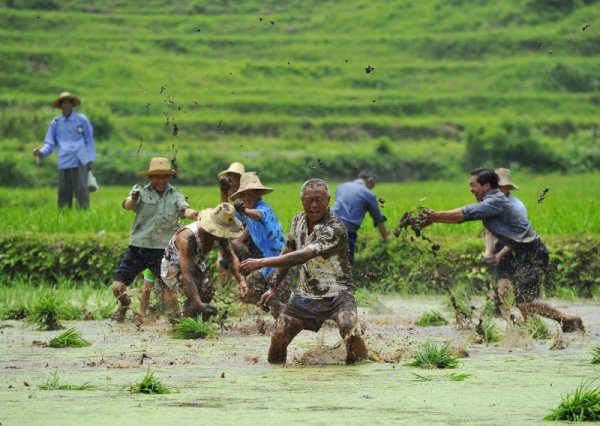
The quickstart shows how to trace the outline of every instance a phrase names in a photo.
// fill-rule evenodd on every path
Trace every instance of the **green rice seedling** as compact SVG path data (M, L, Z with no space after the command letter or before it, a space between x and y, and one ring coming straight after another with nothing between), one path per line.
M171 390L164 386L160 380L154 374L154 373L148 370L142 381L135 385L131 385L130 392L134 394L170 394Z
M549 339L551 336L550 332L546 323L542 318L536 315L531 315L525 322L522 326L527 333L534 339L542 340Z
M39 389L44 390L95 390L96 388L95 386L91 385L87 382L81 385L77 385L61 384L56 370L52 375L46 382L38 386Z
M91 343L83 339L80 332L73 327L50 340L48 347L58 348L75 347L75 348L86 347L91 345Z
M591 363L594 364L600 364L600 346L597 346L591 349L593 350L591 351L592 355L592 359Z
M482 320L481 327L483 332L482 337L485 343L495 343L500 341L501 337L501 333L494 323L493 318L487 317Z
M446 375L445 378L450 381L463 381L473 376L473 374L465 373L453 373Z
M428 377L415 373L411 372L412 375L415 376L415 381L424 382L434 381L433 380L433 378Z
M434 310L423 314L418 320L415 324L419 326L441 326L449 324L444 316L438 311Z
M447 368L456 368L459 363L458 359L452 354L448 348L448 344L439 347L430 342L427 342L416 350L414 356L414 360L407 364L408 366L412 366L431 369L436 368L442 369Z
M552 410L548 415L544 417L544 420L559 421L600 421L600 386L593 386L594 381L583 382L573 393L570 393L563 397L558 407Z
M204 320L200 316L196 319L188 318L184 318L178 322L174 329L173 339L203 339L207 337L211 337L217 335L217 328L215 324Z
M31 326L37 325L38 329L43 330L57 330L63 328L59 321L59 319L63 313L64 309L64 301L54 292L43 292L38 295L28 310L28 314L24 321Z

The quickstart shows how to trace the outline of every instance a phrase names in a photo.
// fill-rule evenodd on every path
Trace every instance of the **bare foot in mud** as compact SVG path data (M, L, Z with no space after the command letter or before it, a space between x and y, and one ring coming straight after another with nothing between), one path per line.
M573 316L574 317L569 317L565 319L561 322L561 327L563 332L568 333L579 331L585 331L581 318Z
M120 323L124 322L126 318L126 314L129 307L127 306L120 306L113 314L110 318L112 320Z
M362 361L367 360L369 355L368 350L362 338L358 336L350 336L346 341L346 347L347 351L346 364L351 364Z

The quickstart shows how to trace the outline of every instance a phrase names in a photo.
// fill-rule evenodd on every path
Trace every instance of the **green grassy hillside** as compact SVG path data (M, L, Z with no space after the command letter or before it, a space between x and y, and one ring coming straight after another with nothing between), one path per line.
M205 183L230 160L241 159L273 180L297 180L316 173L333 179L352 175L355 167L374 166L388 179L426 179L457 175L460 168L483 162L565 172L598 170L600 166L598 109L600 99L600 3L592 0L493 0L369 1L221 1L201 2L152 0L146 1L0 0L0 139L2 143L0 184L54 182L53 157L37 171L29 151L40 143L55 112L47 105L62 90L70 90L84 98L81 110L93 120L98 142L98 174L103 182L124 183L154 155L170 155L175 149L189 183ZM465 156L465 139L479 128L499 128L517 122L529 131L528 138L553 156L536 161L518 149L501 157L489 152L474 160ZM510 143L514 138L510 131L498 144ZM174 122L180 130L176 137L171 130Z

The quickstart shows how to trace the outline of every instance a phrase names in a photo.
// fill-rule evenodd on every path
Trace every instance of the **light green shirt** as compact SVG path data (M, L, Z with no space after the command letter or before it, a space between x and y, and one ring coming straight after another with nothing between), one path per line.
M161 197L149 183L144 186L136 185L132 189L140 191L140 195L139 200L135 209L136 215L131 230L130 245L143 248L160 249L164 249L171 238L179 228L179 224L178 219L183 217L184 212L189 206L183 194L174 187L169 184Z

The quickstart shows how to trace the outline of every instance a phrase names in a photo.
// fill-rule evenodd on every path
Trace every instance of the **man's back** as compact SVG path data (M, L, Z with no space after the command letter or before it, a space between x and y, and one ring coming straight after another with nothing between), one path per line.
M333 208L334 213L342 220L349 232L355 232L359 229L367 211L371 213L376 223L380 222L382 216L379 210L376 198L372 191L367 188L362 179L357 179L353 181L344 183L339 186L336 191L336 199Z

